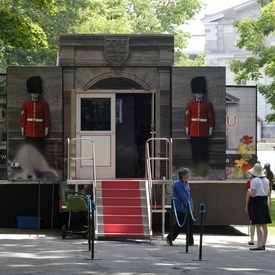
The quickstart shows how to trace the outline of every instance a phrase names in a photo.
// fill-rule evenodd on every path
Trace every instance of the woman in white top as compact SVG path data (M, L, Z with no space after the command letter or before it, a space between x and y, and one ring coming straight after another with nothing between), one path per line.
M270 194L269 181L266 177L263 169L260 163L256 163L253 168L247 171L253 175L253 178L250 185L250 191L252 199L252 224L256 224L258 244L256 248L250 248L250 250L265 250L265 246L267 238L268 233L267 226L268 223L271 223L271 220L269 212L270 206Z

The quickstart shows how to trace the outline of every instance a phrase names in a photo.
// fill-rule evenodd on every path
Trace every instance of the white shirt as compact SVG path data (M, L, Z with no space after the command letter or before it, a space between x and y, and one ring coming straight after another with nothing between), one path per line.
M255 196L268 196L269 192L269 181L266 177L260 178L257 177L253 178L250 184L251 188L256 190L256 192Z

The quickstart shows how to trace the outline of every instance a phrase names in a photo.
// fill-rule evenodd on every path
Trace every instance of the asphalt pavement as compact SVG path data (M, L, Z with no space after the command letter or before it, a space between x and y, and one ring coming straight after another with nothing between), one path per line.
M204 234L200 240L200 230L196 227L194 238L198 246L190 247L186 250L184 233L179 236L172 246L168 245L159 232L155 232L152 240L110 239L99 239L94 242L94 249L89 250L88 240L76 235L67 235L66 239L62 239L60 229L0 229L0 274L102 274L130 275L135 274L167 274L171 275L176 274L251 274L275 274L275 238L269 236L265 251L251 251L249 245L248 226L238 227L224 226L204 227Z

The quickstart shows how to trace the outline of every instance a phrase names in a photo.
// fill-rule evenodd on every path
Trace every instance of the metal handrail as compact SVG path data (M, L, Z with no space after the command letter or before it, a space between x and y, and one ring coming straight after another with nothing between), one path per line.
M74 179L73 181L71 174L71 161L74 160L92 160L92 169L93 173L92 178L89 182L92 182L93 188L93 201L96 201L96 167L95 162L96 164L95 157L95 145L94 141L90 138L72 138L71 141L68 137L67 141L68 141L67 157L68 155L67 162L67 182L73 183L71 182L75 181L79 181L78 180L83 184L83 180L85 183L85 180L81 179ZM91 143L91 156L89 157L72 157L71 154L71 147L73 142L75 142L75 147L76 145L77 140L81 142L85 140L90 141ZM97 214L95 214L95 225L97 229ZM78 191L78 184L75 183L75 187L76 185L75 191Z
M149 226L150 236L152 236L152 215L153 211L152 207L153 203L152 192L153 183L154 181L158 184L163 184L162 193L162 209L157 212L162 212L162 238L164 238L165 230L165 211L166 213L165 204L165 186L172 183L172 166L173 168L172 159L172 139L164 138L151 138L146 141L145 151L146 149L146 171L147 181L146 188L148 211ZM168 162L166 166L166 171L165 180L156 180L158 181L153 180L152 169L156 160L165 160ZM166 148L165 157L160 157L150 156L150 148L149 144L153 141L153 149L156 141L159 142L164 141L166 144ZM155 152L152 149L151 152Z

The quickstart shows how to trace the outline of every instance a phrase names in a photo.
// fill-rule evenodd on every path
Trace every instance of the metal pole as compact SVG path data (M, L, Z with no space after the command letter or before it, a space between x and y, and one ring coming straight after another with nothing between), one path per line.
M199 260L203 259L202 258L202 246L203 230L203 211L201 214L200 232L200 240L199 255Z
M188 253L189 236L190 234L189 228L190 224L189 226L190 221L189 206L189 204L187 204L186 215L187 215L186 226L186 253Z
M94 247L95 231L95 226L94 222L95 222L94 216L95 212L94 209L94 205L92 208L92 247L91 254L91 258L94 259Z
M162 189L162 239L164 239L165 231L165 184L163 184L161 185Z
M173 245L173 218L174 212L173 199L171 199L171 204L170 219L170 235L169 233L170 237L170 244Z
M38 228L39 230L41 225L40 224L41 210L41 196L40 192L41 194L40 190L41 192L40 187L40 180L38 183Z
M90 196L86 197L88 198L88 250L91 251L91 201Z
M68 137L67 142L67 180L70 180L71 179L70 170L71 161L71 157L70 153L71 155L70 144L70 140Z
M53 229L54 212L54 201L55 189L55 185L53 180L52 189L52 199L51 203L52 201L51 208L51 229Z

